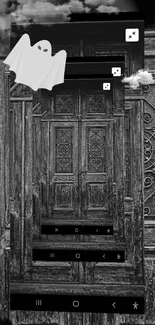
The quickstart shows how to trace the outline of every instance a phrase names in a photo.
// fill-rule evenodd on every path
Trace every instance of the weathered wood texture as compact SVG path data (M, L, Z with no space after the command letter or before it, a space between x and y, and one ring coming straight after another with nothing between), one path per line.
M28 267L31 263L31 248L33 219L32 210L32 102L29 100L32 94L30 88L20 85L14 85L13 80L13 76L11 73L10 107L10 129L12 133L10 137L10 162L11 166L10 171L10 187L12 202L10 213L11 221L11 270L12 278L23 278L23 274L27 272ZM28 101L25 99L29 98Z
M9 197L10 196L9 191L9 96L8 91L9 87L8 83L8 79L6 76L5 68L2 62L2 59L0 59L0 316L4 317L8 317L8 303L7 298L8 300L9 270L9 258L10 236L10 227L9 206L10 202Z

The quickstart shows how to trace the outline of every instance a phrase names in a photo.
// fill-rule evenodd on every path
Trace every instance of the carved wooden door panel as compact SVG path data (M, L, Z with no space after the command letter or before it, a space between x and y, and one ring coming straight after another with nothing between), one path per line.
M48 130L49 134L49 166L47 166L48 175L49 183L48 187L49 191L47 194L47 212L50 217L58 219L62 219L71 218L77 218L78 214L78 152L78 127L77 122L67 122L63 121L55 122L51 121L53 122L49 122Z
M43 155L42 170L42 218L56 219L57 220L73 219L78 217L78 131L77 108L77 93L67 89L66 91L55 92L48 105L51 106L48 108L49 112L42 118L42 151Z
M109 213L108 196L107 183L108 185L108 176L111 176L112 152L112 123L108 121L100 121L96 122L90 121L82 123L82 188L82 216L87 219L92 219L96 220L101 219L102 221L106 219Z
M108 112L112 102L112 96L107 92L102 91L104 90L95 89L95 84L93 81L94 87L92 84L89 90L81 90L81 122L82 128L81 139L81 167L82 199L81 214L83 218L96 221L105 222L108 218L110 214L109 212L108 181L112 175L112 141L113 143L112 132L113 126L111 120L106 119Z

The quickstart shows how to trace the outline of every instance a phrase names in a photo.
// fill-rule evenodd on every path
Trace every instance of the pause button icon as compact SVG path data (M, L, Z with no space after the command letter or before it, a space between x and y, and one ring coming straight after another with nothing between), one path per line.
M36 300L36 306L41 306L42 304L42 300Z

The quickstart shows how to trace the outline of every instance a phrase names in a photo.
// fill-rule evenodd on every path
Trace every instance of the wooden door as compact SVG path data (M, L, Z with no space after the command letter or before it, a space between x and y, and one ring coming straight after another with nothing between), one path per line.
M62 85L55 87L51 93L46 91L42 92L39 98L39 103L23 104L22 114L22 124L27 123L25 129L30 131L26 133L26 145L22 134L22 151L18 150L18 142L13 143L14 152L20 153L23 164L19 166L24 166L24 158L28 162L26 171L30 177L24 176L22 185L26 190L26 195L31 197L30 187L33 183L33 242L29 241L26 250L22 245L21 250L27 259L24 276L25 281L48 281L59 284L65 282L68 289L71 283L76 285L75 292L79 284L93 286L102 284L107 286L111 284L120 285L119 292L129 292L129 285L135 285L135 292L142 293L143 281L143 245L142 238L143 234L142 189L141 175L142 129L141 121L142 117L141 104L139 100L135 101L129 98L125 101L125 106L117 107L117 98L122 92L122 86L119 79L111 81L111 91L104 91L99 83L91 81L88 86L86 82L67 81ZM21 112L21 106L17 106L17 94L12 102L12 123L17 131L22 130L18 126L21 122L21 115L16 113ZM28 243L29 235L29 210L31 205L24 205L28 210L25 220L25 225L20 218L24 238ZM19 221L19 217L12 232L15 256L20 257L18 243L15 239ZM12 271L11 275L13 280L17 278L16 260L13 255ZM92 227L90 232L79 232L80 227ZM84 259L74 258L80 250L85 254ZM53 250L63 254L55 260ZM131 181L127 173L130 166L133 176ZM14 197L20 183L14 183ZM21 91L20 86L16 86L16 94ZM18 101L25 100L25 92L22 98L21 94ZM51 231L42 233L43 227ZM32 171L32 181L28 168ZM34 116L29 116L31 110ZM73 255L67 255L70 250ZM32 100L29 94L28 101ZM33 153L31 157L27 152ZM27 150L23 156L21 153ZM15 223L16 219L10 221Z
M113 150L114 146L114 120L108 116L108 109L112 104L110 93L95 88L88 91L75 85L75 90L57 87L48 103L50 114L49 112L41 119L42 129L42 142L42 165L41 169L42 185L41 193L42 197L42 220L56 221L67 220L71 223L86 222L102 223L112 219L112 215L110 211L111 204L109 194L110 179L111 181L113 176L114 158ZM123 151L123 142L121 148Z
M40 106L40 119L38 112L34 114L34 125L40 122L40 130L34 126L34 156L33 161L34 169L36 165L40 164L40 204L41 218L38 229L35 234L33 246L35 252L34 257L33 278L38 279L46 277L51 281L94 284L105 283L121 283L123 278L124 283L141 284L142 279L136 277L136 268L140 267L139 272L140 278L142 275L142 260L140 256L140 266L135 263L135 239L134 231L128 228L128 222L134 219L133 203L131 202L131 211L125 212L125 197L124 192L125 182L124 178L125 170L124 162L125 148L125 119L123 109L113 109L115 102L122 91L122 85L119 80L108 80L111 84L111 90L103 91L100 81L91 81L88 88L87 83L67 82L63 85L55 87L50 95L43 95L44 105ZM86 260L65 261L71 257L65 257L66 250L74 250L75 254L83 250L88 255ZM79 233L80 226L92 227L92 232ZM42 266L42 272L39 267L39 260L52 264ZM55 262L55 250L63 253ZM73 231L69 233L65 229L70 226ZM34 214L38 206L34 204ZM45 233L39 231L46 228ZM137 245L141 245L139 237ZM47 261L45 256L49 250ZM35 151L39 146L40 152ZM138 119L135 115L135 124ZM130 239L132 231L132 244ZM104 233L101 231L105 228Z
M42 120L42 153L43 157L42 166L42 179L46 185L43 185L42 191L43 195L42 206L42 218L48 218L51 220L66 220L66 218L77 222L81 220L86 221L92 220L97 221L106 220L109 215L108 181L111 177L113 172L113 120L107 119L106 112L105 93L101 90L94 90L87 93L78 88L74 93L71 89L63 92L59 91L53 95L52 101L54 117L47 121L46 118ZM90 110L89 119L86 110ZM93 112L94 108L96 110L95 115ZM108 99L110 100L109 94L107 94Z
M43 294L43 298L50 299L48 295L62 294L66 302L69 294L74 301L76 295L80 295L84 301L87 293L95 299L99 296L121 297L122 300L131 296L133 300L144 296L143 243L143 222L142 149L142 120L143 110L141 97L135 97L141 92L123 92L123 86L118 77L112 81L103 78L102 82L110 82L112 86L110 91L103 91L102 83L94 82L77 82L74 75L74 80L70 82L66 79L64 84L53 88L52 92L43 91L32 94L29 88L16 85L11 86L11 124L15 134L11 139L11 155L14 169L11 173L11 180L14 203L14 213L11 217L12 240L11 263L11 293L27 293L34 298L35 309L39 314L19 312L21 319L27 322L37 317L45 323L45 319L55 317L48 313L41 312L41 306L35 303L35 295ZM139 43L135 47L122 41L108 38L105 42L104 36L98 35L101 44L88 46L85 50L86 40L80 42L75 51L71 51L71 56L93 56L125 55L127 73L132 73L142 66L142 47ZM62 323L75 322L79 324L103 322L103 313L99 315L91 313L84 315L78 313L76 308L76 313L58 313ZM26 299L23 303L25 309L32 310L32 304L25 305ZM124 36L124 29L117 34ZM21 309L21 305L17 303L16 309ZM138 311L130 309L129 314ZM63 42L59 39L60 45L61 50ZM97 39L97 34L94 38L94 44ZM67 311L75 311L69 307ZM118 43L111 46L111 42ZM19 302L22 296L18 296Z

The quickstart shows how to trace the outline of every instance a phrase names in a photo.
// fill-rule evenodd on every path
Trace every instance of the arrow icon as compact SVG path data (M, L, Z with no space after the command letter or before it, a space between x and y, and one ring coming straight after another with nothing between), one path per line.
M115 302L111 305L115 308L116 308L115 304L117 303Z

